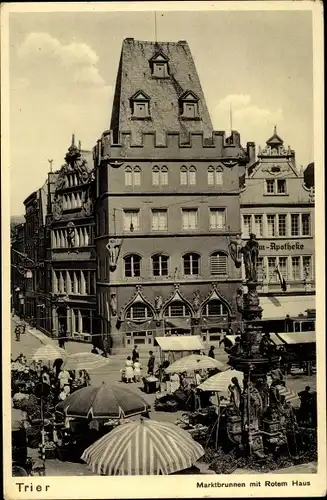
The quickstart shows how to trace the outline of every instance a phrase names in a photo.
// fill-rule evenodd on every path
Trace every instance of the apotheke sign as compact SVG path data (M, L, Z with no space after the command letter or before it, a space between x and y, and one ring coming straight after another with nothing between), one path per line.
M277 244L273 242L266 246L264 245L259 245L259 250L280 251L284 251L303 250L305 245L298 242L292 243L289 242L281 244Z

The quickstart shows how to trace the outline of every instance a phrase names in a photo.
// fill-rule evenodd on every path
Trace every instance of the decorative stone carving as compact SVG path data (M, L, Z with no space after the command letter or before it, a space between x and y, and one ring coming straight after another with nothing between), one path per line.
M67 225L67 238L68 248L71 249L75 247L75 225L71 220Z
M84 194L84 198L82 203L83 209L85 213L86 216L91 216L93 212L94 206L93 200L92 197L92 191L91 186L90 188L86 190Z
M159 295L155 297L155 307L156 311L160 311L163 305L163 300L162 296Z
M242 240L240 234L237 234L235 239L230 241L229 245L229 249L231 257L234 262L236 267L240 268L242 264L242 253L243 245Z
M193 299L193 307L195 311L198 311L200 307L201 301L200 297L200 293L199 290L197 290L194 292Z
M57 193L54 198L52 209L53 218L56 220L60 220L62 218L63 208L62 198Z
M109 266L111 271L114 271L116 268L119 255L122 242L122 239L116 238L111 238L106 246L107 249L109 253Z
M117 314L117 297L115 293L111 293L110 296L110 308L112 316L116 316Z

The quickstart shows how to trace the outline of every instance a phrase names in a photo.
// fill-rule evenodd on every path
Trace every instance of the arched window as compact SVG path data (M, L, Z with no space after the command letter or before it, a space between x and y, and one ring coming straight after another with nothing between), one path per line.
M203 314L206 316L223 316L228 315L228 310L227 308L221 301L217 300L210 300L204 307Z
M125 185L127 186L132 185L132 168L128 166L128 167L125 168Z
M142 185L141 184L141 168L139 166L135 166L133 170L133 185L138 186Z
M187 167L183 166L182 166L180 170L180 184L183 185L187 185L188 183L188 171Z
M166 166L162 166L161 168L160 177L160 184L163 185L168 185L168 168Z
M192 165L189 169L189 185L196 185L196 168L193 166Z
M164 312L164 316L167 317L185 317L190 316L190 311L187 305L180 301L174 301L167 306Z
M139 277L140 275L141 262L141 258L139 255L135 254L130 254L124 257L125 267L125 277Z
M213 253L210 256L210 273L213 275L227 275L227 255L223 252L218 251Z
M133 167L127 166L125 169L125 185L128 186L140 186L141 184L141 168L138 166Z
M194 253L188 253L183 256L183 260L184 274L187 275L198 275L199 273L200 257L198 254Z
M190 166L189 168L185 166L182 166L180 170L180 184L183 185L196 185L196 169L194 166Z
M130 306L126 313L126 318L133 320L141 321L145 321L148 319L153 317L151 310L147 305L141 302L137 302Z
M222 167L217 167L209 166L207 171L207 175L208 185L222 185L223 183L223 171Z
M153 275L156 276L167 276L168 274L168 265L169 257L166 255L161 254L157 254L152 257L152 263Z
M152 184L155 185L159 185L160 181L160 170L158 166L154 166L152 170Z

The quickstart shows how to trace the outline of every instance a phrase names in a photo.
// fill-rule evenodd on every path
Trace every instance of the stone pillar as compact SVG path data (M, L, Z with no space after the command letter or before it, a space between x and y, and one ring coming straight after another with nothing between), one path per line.
M67 306L66 313L66 328L67 336L71 336L71 309L68 307Z
M58 320L57 311L55 306L52 306L52 336L55 337L57 336L58 330Z

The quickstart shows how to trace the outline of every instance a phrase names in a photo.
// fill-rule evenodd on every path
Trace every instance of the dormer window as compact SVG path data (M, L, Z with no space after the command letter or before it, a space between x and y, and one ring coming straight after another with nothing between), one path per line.
M149 96L142 91L138 91L130 98L130 102L132 115L132 119L149 119L150 117L150 100Z
M168 63L169 59L166 55L161 52L157 52L149 61L152 75L152 77L157 78L168 78L169 76L169 65Z
M191 120L199 120L199 111L198 104L199 98L191 91L187 91L181 96L179 100L180 104L180 114L182 119Z

